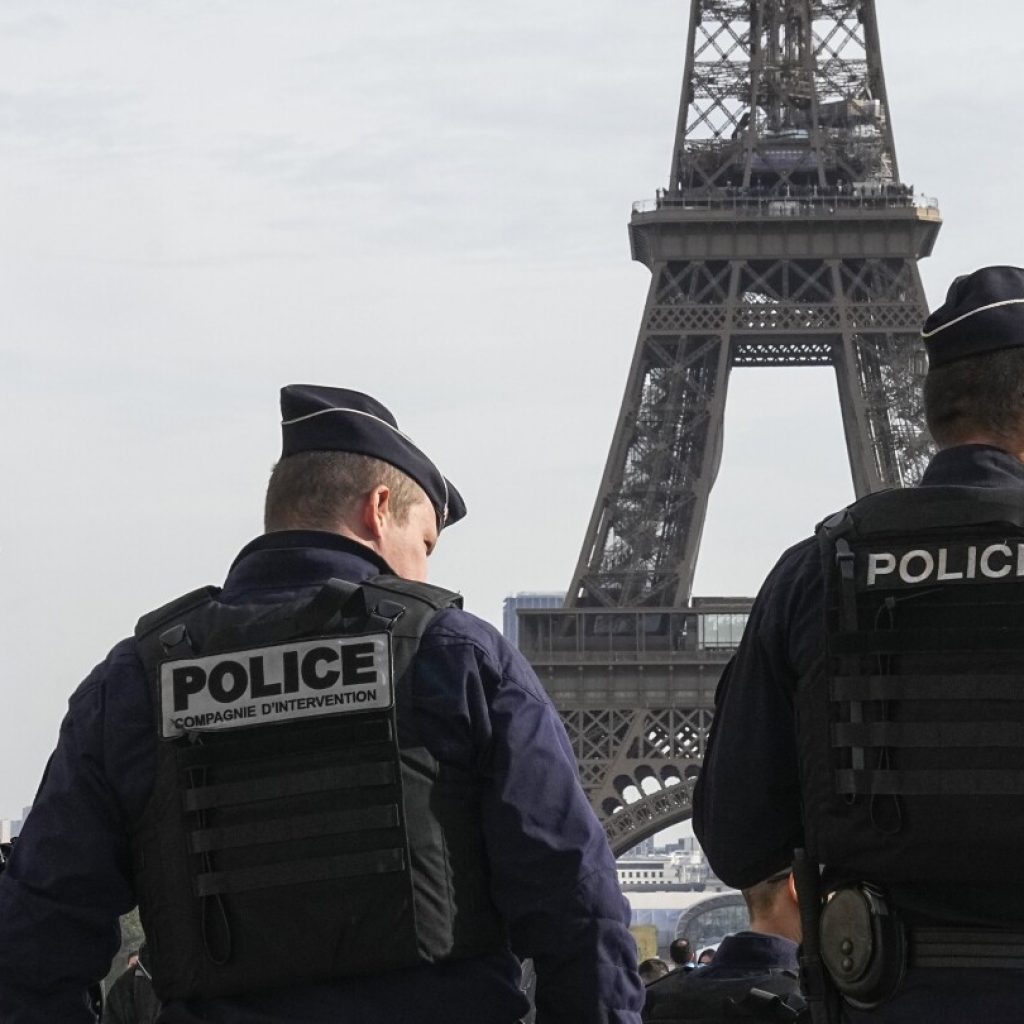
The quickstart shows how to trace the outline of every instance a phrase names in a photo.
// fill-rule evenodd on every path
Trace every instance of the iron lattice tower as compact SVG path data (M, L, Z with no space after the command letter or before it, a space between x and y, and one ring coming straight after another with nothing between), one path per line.
M668 185L652 201L635 204L629 228L632 254L652 271L652 280L606 468L564 610L521 614L521 641L560 708L578 755L583 782L618 851L686 815L711 716L714 686L742 627L750 602L692 599L691 588L710 491L719 467L728 379L732 367L834 366L855 493L916 483L932 450L919 403L925 359L918 332L927 311L916 260L929 255L941 223L936 203L916 195L899 177L873 0L691 0L686 66Z

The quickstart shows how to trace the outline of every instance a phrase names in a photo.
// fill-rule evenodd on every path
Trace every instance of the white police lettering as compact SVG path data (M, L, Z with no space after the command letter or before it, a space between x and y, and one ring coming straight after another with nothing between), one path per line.
M965 574L961 571L950 571L947 566L948 552L946 548L939 549L937 579L940 581L946 581L958 579L962 579Z
M986 548L981 554L980 565L982 575L992 578L1000 578L1008 575L1011 570L1012 552L1007 544L995 544ZM991 561L993 554L1000 554L1011 560L998 569L992 568Z
M896 569L896 559L894 554L885 552L871 552L868 556L867 584L870 586L874 584L878 576L890 574Z
M861 579L866 587L883 586L894 587L979 580L1024 579L1024 542L984 544L953 544L931 548L920 547L904 551L867 551Z
M357 637L327 638L274 645L199 658L164 662L160 668L161 734L168 739L195 730L220 730L304 718L389 708L393 703L390 639L386 633Z
M920 548L907 553L900 559L899 570L900 578L907 583L918 583L929 577L935 569L935 560L929 552ZM909 570L914 562L920 562L920 570L914 573Z

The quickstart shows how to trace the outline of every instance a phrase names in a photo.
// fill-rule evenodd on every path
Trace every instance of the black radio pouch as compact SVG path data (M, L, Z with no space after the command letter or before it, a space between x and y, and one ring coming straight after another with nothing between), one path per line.
M822 908L820 922L820 940L821 958L835 986L845 1000L858 1009L870 1010L891 998L902 981L907 961L907 944L905 928L880 891L867 883L840 889L831 895Z

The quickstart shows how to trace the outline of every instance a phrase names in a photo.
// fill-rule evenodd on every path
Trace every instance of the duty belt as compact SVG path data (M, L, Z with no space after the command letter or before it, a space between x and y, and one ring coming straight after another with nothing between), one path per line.
M910 927L908 931L909 944L908 965L912 968L979 968L1024 970L1024 933L1014 933L994 930L935 927Z

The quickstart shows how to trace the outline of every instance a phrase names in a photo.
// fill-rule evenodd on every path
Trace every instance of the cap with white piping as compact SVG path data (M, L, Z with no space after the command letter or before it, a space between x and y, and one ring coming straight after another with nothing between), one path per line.
M400 431L394 417L386 407L372 397L358 391L314 385L289 385L281 388L282 436L282 458L309 451L344 451L376 458L389 463L416 481L424 491L436 510L439 530L466 516L466 506L458 491L409 437Z
M925 322L921 335L929 356L929 367L934 368L962 359L1001 349L1024 346L1024 269L1010 266L984 267L969 275L956 278L950 287L944 304L933 312Z

